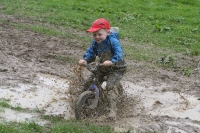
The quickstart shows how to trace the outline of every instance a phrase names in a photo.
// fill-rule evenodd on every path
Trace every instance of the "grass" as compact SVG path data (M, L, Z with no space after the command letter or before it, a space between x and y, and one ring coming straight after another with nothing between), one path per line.
M11 122L5 122L4 124L0 124L0 132L5 133L95 133L112 133L112 129L110 127L106 126L97 126L91 123L87 122L80 122L73 120L63 121L65 120L59 121L54 121L52 126L44 127L46 126L41 126L36 123L33 121L23 123Z
M91 122L86 121L84 122L77 121L72 119L67 121L61 117L55 116L50 116L46 115L42 117L46 120L47 120L51 121L53 124L52 129L51 127L51 132L59 133L66 132L66 131L70 133L72 132L75 133L84 133L86 132L91 133L95 132L96 133L112 133L113 130L108 126L97 126L95 125Z
M104 17L110 20L112 25L120 27L121 39L128 38L128 43L124 43L126 52L129 53L128 48L130 43L135 43L135 47L144 47L141 49L134 49L134 47L130 50L136 51L135 55L129 54L129 59L132 59L150 61L155 60L163 54L158 51L163 51L164 54L178 53L185 53L190 50L189 55L194 56L200 55L200 20L199 16L200 12L199 8L200 4L200 0L171 0L167 1L161 0L143 0L139 1L135 0L117 1L110 1L100 0L97 2L93 0L76 0L72 1L56 0L46 0L42 1L38 0L30 1L32 0L18 0L14 1L8 0L2 0L3 7L0 11L5 14L11 14L13 15L42 23L47 23L56 26L62 26L64 30L53 29L50 27L33 25L27 24L23 24L22 28L28 28L35 31L50 35L59 35L64 37L68 37L66 30L70 28L75 29L78 31L84 31L89 28L94 20L100 17ZM145 50L145 55L144 55L143 50ZM84 43L91 43L89 41Z
M52 127L52 132L61 132L65 131L69 132L82 133L94 133L92 132L99 133L112 133L112 129L110 127L106 126L100 126L102 127L94 125L91 123L87 122L81 123L73 120L69 122L59 123L55 124L53 128Z
M24 111L28 110L20 107L21 106L16 106L16 107L9 105L11 104L7 103L11 101L8 99L3 99L1 100L0 101L0 107L3 108L9 108L16 111Z
M4 124L0 124L0 131L3 133L41 133L45 132L45 131L44 127L40 126L34 122L21 123L13 122L5 122Z

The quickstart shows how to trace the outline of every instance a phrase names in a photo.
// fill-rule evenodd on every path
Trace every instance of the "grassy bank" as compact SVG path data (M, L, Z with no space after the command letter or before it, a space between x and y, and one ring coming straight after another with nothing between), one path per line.
M8 0L2 0L1 5L1 12L5 14L10 14L22 18L24 17L32 20L57 26L63 26L62 30L52 29L52 27L38 26L36 25L24 24L18 27L28 28L46 34L59 35L65 37L69 37L69 33L63 33L64 29L75 29L78 31L84 31L89 28L94 20L100 17L104 17L109 19L112 25L120 27L121 38L129 41L124 43L125 45L125 49L129 54L128 58L148 61L155 60L160 56L165 54L184 53L194 56L200 55L200 18L198 17L200 14L200 0L171 0L167 1L161 0L145 0L139 1L135 0L117 1L111 1L99 0L98 2L91 0L76 0L72 1L58 0L45 0L41 1L37 0L33 1L29 0L18 0L14 1ZM131 47L126 45L133 44L136 44ZM91 42L89 41L84 43L87 44ZM134 52L134 54L130 54Z
M93 124L85 122L83 123L77 121L71 120L67 120L69 121L59 119L53 122L52 121L52 125L45 126L41 126L32 121L30 122L21 123L13 122L4 122L4 124L0 124L0 132L3 133L95 133L112 133L112 131L110 127L106 126L101 126L103 127L93 125Z

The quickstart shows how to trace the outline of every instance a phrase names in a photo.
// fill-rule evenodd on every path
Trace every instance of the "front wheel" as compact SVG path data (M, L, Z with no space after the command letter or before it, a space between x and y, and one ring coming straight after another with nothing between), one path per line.
M89 118L93 118L97 117L98 113L98 108L96 107L91 107L94 105L96 93L92 91L86 91L82 93L79 97L76 103L75 108L75 115L76 119L80 120L82 119Z

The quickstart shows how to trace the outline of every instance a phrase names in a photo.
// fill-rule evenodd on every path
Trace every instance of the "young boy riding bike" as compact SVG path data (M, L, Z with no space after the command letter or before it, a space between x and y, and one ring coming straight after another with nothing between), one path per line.
M118 31L118 28L113 28L110 26L110 22L106 19L102 18L100 18L95 21L94 20L92 27L86 32L89 32L93 33L93 40L91 45L88 49L83 57L84 58L79 61L79 65L83 65L85 63L90 63L94 61L95 61L97 55L99 58L99 62L103 64L103 65L100 69L99 75L100 75L98 80L101 84L105 81L104 80L105 75L107 78L106 89L108 93L108 96L110 104L110 113L108 114L108 118L116 118L116 111L117 107L116 106L120 96L121 92L119 91L119 87L122 87L120 83L120 81L124 75L126 70L126 64L124 60L124 51L123 51L121 43L120 44L118 33L115 31ZM90 87L94 75L91 75L86 81L84 85L84 89L86 89ZM118 67L114 67L115 64Z

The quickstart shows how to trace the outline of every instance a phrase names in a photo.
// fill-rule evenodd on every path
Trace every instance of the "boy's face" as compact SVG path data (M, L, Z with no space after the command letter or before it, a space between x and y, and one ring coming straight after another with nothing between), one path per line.
M110 33L110 31L105 29L101 29L95 32L93 32L93 37L97 43L100 43L106 39L106 38Z

